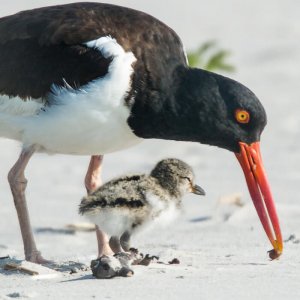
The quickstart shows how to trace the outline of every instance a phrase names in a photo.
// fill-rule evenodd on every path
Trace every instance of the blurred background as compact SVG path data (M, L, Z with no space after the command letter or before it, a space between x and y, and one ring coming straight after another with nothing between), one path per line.
M300 181L300 9L300 2L296 0L281 1L277 0L252 1L229 0L225 1L215 0L160 1L154 0L110 1L105 2L126 6L145 11L166 23L178 33L192 58L193 63L197 63L197 50L208 42L212 42L204 58L206 62L216 54L221 53L216 65L220 73L238 80L250 88L262 102L268 114L268 124L262 136L262 149L265 165L278 208L285 238L291 233L292 222L300 217L294 208L299 207L300 203L298 188ZM206 198L187 197L185 204L186 213L183 220L195 220L213 216L220 197L240 192L243 202L252 206L242 172L233 154L217 148L191 143L149 140L133 148L104 156L103 181L127 172L148 172L159 159L167 157L177 157L186 161L194 167L198 182L207 192ZM33 227L59 227L71 222L83 221L77 214L78 203L85 192L83 181L89 161L89 157L35 154L31 160L27 169L28 186L27 194ZM0 139L0 244L15 250L18 255L22 256L22 248L16 214L6 177L8 172L18 157L20 147L16 142ZM17 0L1 2L0 17L23 10L49 5L68 3L68 1ZM47 257L56 251L46 247L48 237L37 235L38 242ZM252 207L246 215L247 225L261 227ZM70 253L77 253L76 246L86 246L77 238L69 249ZM267 244L263 231L259 228L261 237ZM90 249L95 250L97 245L92 245ZM242 226L244 221L237 223ZM62 241L59 236L56 241ZM49 239L55 240L56 236Z

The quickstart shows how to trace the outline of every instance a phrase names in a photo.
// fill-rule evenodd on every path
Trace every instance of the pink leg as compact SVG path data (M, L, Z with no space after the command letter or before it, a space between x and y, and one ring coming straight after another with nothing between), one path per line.
M103 158L102 154L97 156L91 156L91 157L87 173L85 177L85 183L86 189L88 194L90 194L94 191L102 184L101 175L101 170Z
M11 189L13 196L14 201L18 216L24 247L25 255L25 259L32 262L37 263L49 263L49 261L45 260L37 249L34 238L30 222L28 210L25 195L25 191L27 184L27 180L24 174L25 169L31 157L35 151L35 145L23 150L22 151L19 158L8 174L8 179Z
M97 156L92 156L90 162L87 173L85 179L85 183L86 189L88 194L90 194L94 191L102 184L101 177L101 167L103 159L103 155L99 155ZM108 237L104 231L102 231L96 224L96 233L98 245L98 257L100 257L104 255L110 255L113 253L109 245L109 241Z

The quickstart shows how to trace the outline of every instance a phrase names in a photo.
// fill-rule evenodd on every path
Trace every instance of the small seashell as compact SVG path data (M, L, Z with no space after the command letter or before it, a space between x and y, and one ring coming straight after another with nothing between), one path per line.
M279 257L282 253L277 251L278 250L273 249L269 251L268 250L269 256L271 260L278 259Z

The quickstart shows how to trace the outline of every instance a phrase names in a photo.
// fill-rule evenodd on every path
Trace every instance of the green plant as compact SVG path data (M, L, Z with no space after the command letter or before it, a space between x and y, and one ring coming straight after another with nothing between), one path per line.
M217 43L214 41L209 41L201 45L197 50L188 52L187 55L190 67L196 67L210 71L218 71L233 72L235 71L235 67L229 63L227 63L227 59L230 54L230 52L226 50L218 49Z

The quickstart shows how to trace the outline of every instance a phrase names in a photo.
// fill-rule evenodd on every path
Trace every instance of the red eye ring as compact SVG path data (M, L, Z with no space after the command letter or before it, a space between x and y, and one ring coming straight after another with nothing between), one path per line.
M236 109L235 113L235 117L237 121L238 122L244 124L245 124L249 123L250 119L250 115L247 110L241 109Z

